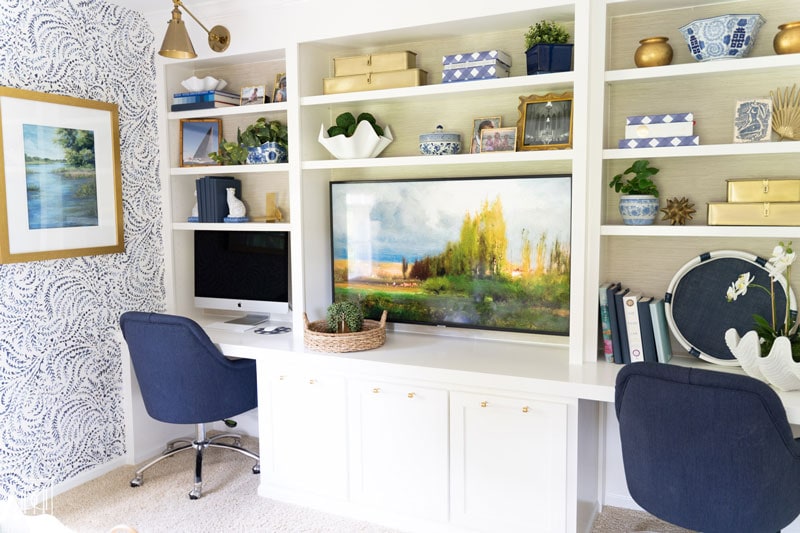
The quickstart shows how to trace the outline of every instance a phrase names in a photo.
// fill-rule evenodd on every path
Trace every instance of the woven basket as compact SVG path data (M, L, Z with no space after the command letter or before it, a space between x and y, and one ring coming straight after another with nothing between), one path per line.
M384 344L386 336L385 325L388 311L384 310L382 314L380 322L367 319L363 320L363 328L360 332L340 333L329 333L327 320L309 321L307 316L304 312L305 327L304 332L304 343L307 348L317 351L341 353L367 350L376 348Z

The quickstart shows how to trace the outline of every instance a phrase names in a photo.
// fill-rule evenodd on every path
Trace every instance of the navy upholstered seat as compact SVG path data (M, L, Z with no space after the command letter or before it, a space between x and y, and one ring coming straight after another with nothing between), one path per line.
M619 426L626 479L631 496L642 508L661 519L682 527L710 533L759 532L774 532L791 523L800 512L800 445L794 440L782 403L774 391L764 383L744 375L653 363L635 363L623 367L617 376L615 405Z
M202 489L201 467L203 454L206 448L215 447L234 450L258 461L259 456L240 447L240 435L227 433L206 437L204 424L230 418L257 407L255 360L229 360L223 355L197 323L185 317L155 313L127 312L120 317L121 330L128 346L133 367L147 412L153 418L163 422L179 424L195 424L197 437L172 440L162 455L137 471L131 486L142 485L142 472L159 461L181 451L194 448L197 454L194 489L189 493L192 500L200 497ZM216 441L226 439L233 439L233 445ZM259 464L253 467L253 473L259 473Z

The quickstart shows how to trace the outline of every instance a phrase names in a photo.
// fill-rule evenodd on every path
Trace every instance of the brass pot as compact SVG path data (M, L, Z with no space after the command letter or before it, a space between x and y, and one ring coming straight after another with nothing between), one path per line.
M639 41L640 45L635 52L634 56L634 60L637 67L646 67L667 65L671 63L673 56L673 50L666 37L659 36L643 39Z
M780 31L775 35L773 42L773 48L777 54L797 53L800 52L800 20L779 25L778 27Z

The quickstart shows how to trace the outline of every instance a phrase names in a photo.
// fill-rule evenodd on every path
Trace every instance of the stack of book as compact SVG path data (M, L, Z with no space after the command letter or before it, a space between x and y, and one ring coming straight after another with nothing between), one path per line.
M603 350L606 361L622 364L634 362L651 362L668 363L672 356L669 331L666 319L664 299L647 296L624 287L618 282L603 283L599 288L600 318L603 341Z
M182 111L200 109L206 109L222 107L236 106L240 105L240 95L228 92L211 90L209 91L174 93L171 111Z
M227 201L227 188L234 188L236 197L241 199L241 181L230 176L205 176L196 180L197 205L198 209L198 221L208 223L223 222L229 211Z
M692 113L671 113L663 114L628 116L626 119L625 138L620 139L618 147L623 149L688 146L694 146L699 145L699 136L693 134L694 119Z

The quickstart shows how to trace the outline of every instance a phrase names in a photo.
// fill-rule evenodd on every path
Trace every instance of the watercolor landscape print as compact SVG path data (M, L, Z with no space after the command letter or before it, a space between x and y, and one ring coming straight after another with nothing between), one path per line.
M367 318L378 319L384 308L393 322L565 335L569 333L571 177L567 175L549 176L342 182L331 182L331 217L334 300L360 302Z
M54 127L30 124L23 124L28 221L28 229L60 228L98 226L98 206L96 178L94 132L90 130Z

